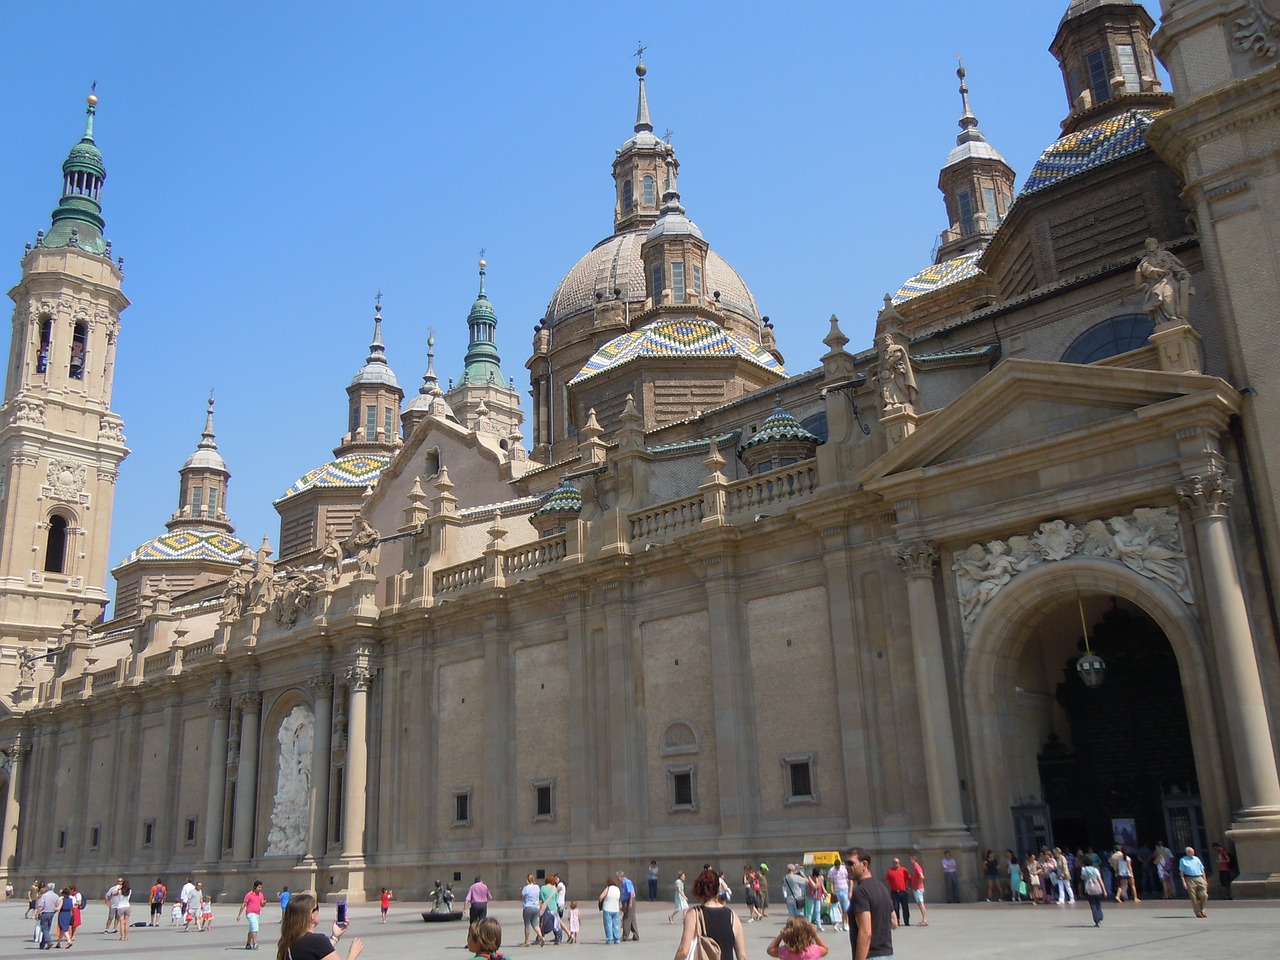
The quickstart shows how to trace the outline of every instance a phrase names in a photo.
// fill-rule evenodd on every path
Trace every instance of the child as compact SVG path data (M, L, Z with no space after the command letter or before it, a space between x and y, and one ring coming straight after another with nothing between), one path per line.
M182 906L181 902L175 902L172 908L171 915L171 926L176 926L182 917Z
M387 888L382 888L380 901L381 919L382 924L386 924L390 903L392 899L393 895L391 890Z
M833 895L829 901L829 909L830 919L836 931L840 931L843 929L842 922L842 913L840 901Z
M580 918L577 900L570 902L570 908L568 920L568 942L576 944L579 942Z
M211 897L206 896L201 902L200 930L208 930L212 928L213 920L213 910Z
M818 960L828 954L828 948L815 926L805 918L796 916L788 919L780 932L767 949L767 955L782 960Z

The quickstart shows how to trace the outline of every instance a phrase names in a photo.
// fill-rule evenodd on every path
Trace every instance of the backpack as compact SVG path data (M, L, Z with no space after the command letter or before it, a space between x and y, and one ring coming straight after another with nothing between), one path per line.
M703 910L700 906L697 910L697 925L695 937L686 960L721 960L721 949L717 941L707 935Z

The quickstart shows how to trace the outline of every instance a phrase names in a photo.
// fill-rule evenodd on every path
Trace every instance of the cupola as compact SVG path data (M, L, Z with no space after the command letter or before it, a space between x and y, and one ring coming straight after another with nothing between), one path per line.
M93 129L98 99L92 92L87 98L85 131L80 140L71 149L62 166L63 179L62 194L57 207L52 213L50 229L42 242L49 247L76 246L87 252L101 256L106 255L108 249L102 233L105 224L101 213L100 196L106 173L102 155L95 142Z
M782 407L781 397L777 397L775 408L756 433L738 447L738 457L752 474L761 473L813 458L820 442L819 438L803 427L796 418Z
M393 371L389 366L382 338L381 293L375 299L375 312L373 337L365 363L357 372L347 389L349 400L348 431L334 454L340 457L356 451L365 452L378 448L389 453L401 444L399 415L403 392Z
M615 234L646 228L660 215L662 177L670 150L669 145L655 135L650 117L645 82L647 68L641 58L635 69L638 80L638 101L633 135L618 150L612 167L616 186ZM642 57L644 47L639 47L636 57Z

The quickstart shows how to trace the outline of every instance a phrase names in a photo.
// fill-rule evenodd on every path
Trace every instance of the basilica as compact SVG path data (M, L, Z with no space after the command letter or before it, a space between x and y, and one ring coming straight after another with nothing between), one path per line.
M211 398L200 439L178 471L178 509L111 571L107 544L125 425L111 408L116 351L130 349L122 269L103 237L106 163L94 140L97 100L65 162L57 209L21 259L0 425L0 872L21 888L33 879L200 874L207 892L238 897L247 878L359 902L384 887L421 899L436 879L484 877L505 890L535 867L584 886L617 868L786 861L843 843L889 856L957 854L965 898L975 897L983 850L1227 844L1239 867L1235 896L1280 896L1280 795L1274 718L1280 709L1280 391L1274 315L1280 289L1280 15L1273 0L1164 0L1160 25L1133 0L1060 0L1065 12L1050 45L1065 87L1061 131L1021 180L980 127L961 68L957 141L939 171L941 233L934 260L909 278L887 278L873 343L851 343L833 315L818 368L795 371L749 287L685 209L674 148L655 134L641 62L634 121L613 158L613 227L555 285L527 358L531 418L526 421L481 261L462 376L442 386L431 349L423 383L406 394L384 348L378 309L331 457L282 467L298 478L278 498L279 536L257 545L236 538Z

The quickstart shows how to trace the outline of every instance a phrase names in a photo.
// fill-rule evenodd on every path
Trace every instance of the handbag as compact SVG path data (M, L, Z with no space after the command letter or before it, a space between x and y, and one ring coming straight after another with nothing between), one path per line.
M699 907L697 911L697 924L694 938L691 944L686 960L721 960L721 950L718 942L706 935L705 918L703 908Z
M1089 875L1086 877L1084 886L1086 895L1091 896L1101 896L1105 895L1105 889L1100 878L1095 871L1091 871Z
M1019 885L1019 894L1024 897L1028 895L1028 886L1026 881L1021 881Z

